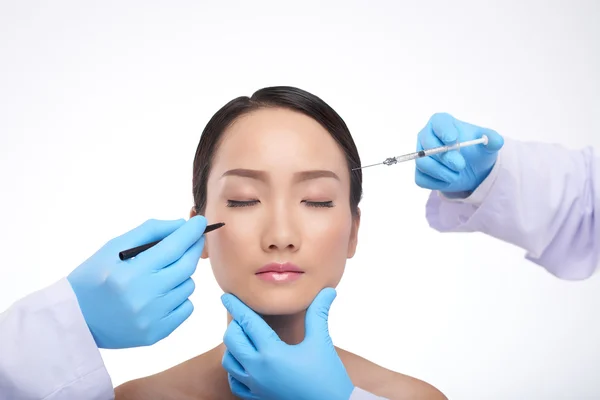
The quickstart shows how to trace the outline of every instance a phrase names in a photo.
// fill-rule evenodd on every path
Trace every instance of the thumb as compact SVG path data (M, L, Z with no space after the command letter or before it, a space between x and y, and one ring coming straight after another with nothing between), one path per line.
M489 129L484 129L482 134L486 135L488 139L488 143L485 147L487 151L493 153L498 151L502 148L504 144L504 140L502 136L493 130Z
M328 316L330 307L337 294L334 288L325 288L317 295L308 309L306 315L305 327L306 333L306 338L323 335L324 334L328 336Z
M490 153L490 154L498 152L504 145L504 140L502 136L492 129L487 128L475 125L462 121L456 120L457 124L466 132L469 132L468 137L472 139L479 139L485 135L488 140L487 144L475 146L479 149L480 148L484 150L484 152Z

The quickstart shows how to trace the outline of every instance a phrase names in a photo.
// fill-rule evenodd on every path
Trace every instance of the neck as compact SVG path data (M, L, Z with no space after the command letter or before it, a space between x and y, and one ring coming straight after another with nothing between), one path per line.
M291 315L279 315L275 316L271 315L265 316L261 316L265 322L269 325L282 341L290 345L300 344L304 340L305 334L305 319L306 311L300 313ZM228 314L227 315L228 324L232 321L232 317Z

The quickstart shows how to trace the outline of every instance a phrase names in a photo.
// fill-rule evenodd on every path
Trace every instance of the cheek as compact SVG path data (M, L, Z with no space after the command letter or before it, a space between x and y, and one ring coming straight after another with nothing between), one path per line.
M347 257L350 236L352 227L350 214L340 213L333 214L329 217L313 218L311 221L309 230L305 236L306 241L303 245L317 265L317 273L326 281L325 283L330 286L337 285L343 273Z
M257 246L256 241L256 232L251 228L255 225L245 220L241 214L221 212L219 216L216 215L211 218L207 215L210 220L217 220L225 222L226 225L222 228L208 234L206 244L211 266L216 280L219 285L224 292L234 292L235 288L247 282L248 254L248 250Z

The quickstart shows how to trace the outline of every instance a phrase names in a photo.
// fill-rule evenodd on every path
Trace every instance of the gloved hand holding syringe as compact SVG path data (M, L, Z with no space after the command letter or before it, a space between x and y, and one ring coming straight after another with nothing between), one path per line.
M384 160L383 162L369 165L353 169L353 170L366 168L378 165L386 165L388 166L403 162L434 155L448 152L454 150L460 150L460 148L481 144L487 145L489 139L484 134L481 138L462 142L458 142L454 144L441 146L429 149L422 150L394 157L390 157Z
M417 135L416 152L395 157L391 157L380 163L354 169L364 168L376 165L393 165L414 159L415 183L422 188L439 191L448 196L455 197L465 197L474 191L489 174L496 163L499 152L505 143L503 137L493 130L461 121L446 113L438 113L433 115Z

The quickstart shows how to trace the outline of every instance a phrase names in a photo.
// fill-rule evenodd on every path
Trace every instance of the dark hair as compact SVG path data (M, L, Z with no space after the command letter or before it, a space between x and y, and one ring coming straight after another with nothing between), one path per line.
M250 97L244 96L234 99L221 108L210 120L202 133L200 141L196 151L193 166L193 194L196 213L204 214L207 197L207 183L213 158L218 148L222 134L239 117L253 111L265 108L284 108L303 113L320 123L331 135L342 149L345 154L350 173L350 206L353 215L357 215L359 202L362 196L362 173L360 169L352 171L352 168L361 167L358 151L351 135L344 121L331 107L318 97L310 93L294 87L279 86L264 88L257 91Z

